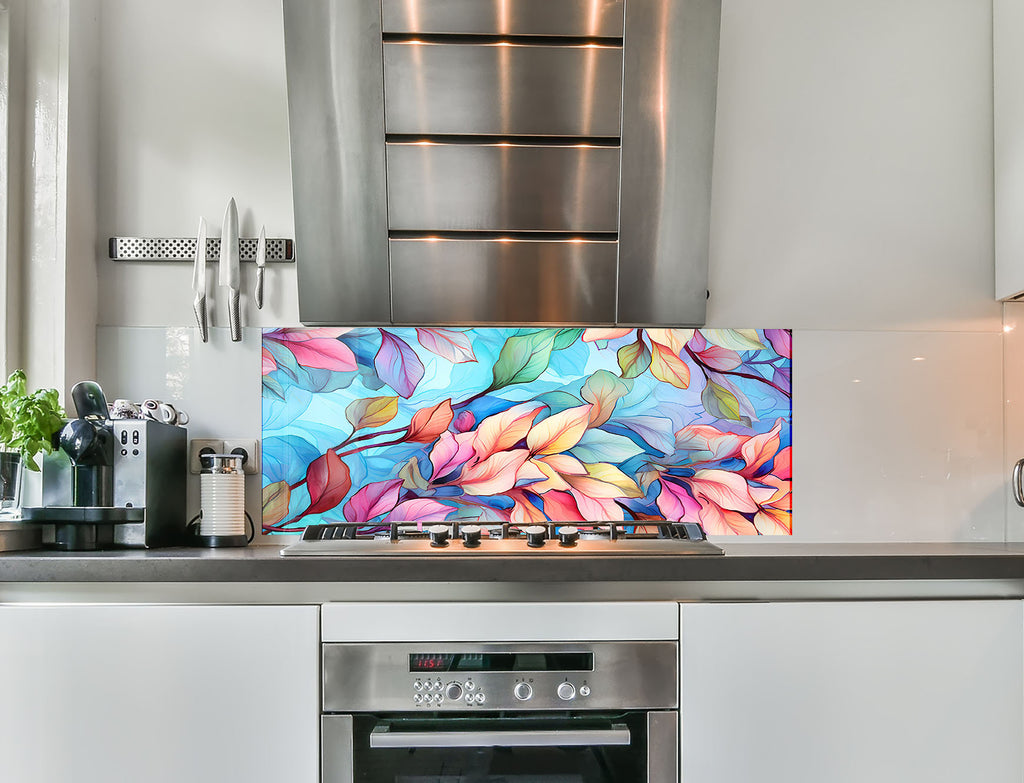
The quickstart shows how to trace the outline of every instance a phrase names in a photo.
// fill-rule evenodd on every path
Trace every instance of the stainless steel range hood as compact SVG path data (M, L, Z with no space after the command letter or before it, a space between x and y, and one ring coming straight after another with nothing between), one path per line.
M540 323L700 325L705 317L710 189L717 74L720 0L284 0L284 11L300 316L306 324Z

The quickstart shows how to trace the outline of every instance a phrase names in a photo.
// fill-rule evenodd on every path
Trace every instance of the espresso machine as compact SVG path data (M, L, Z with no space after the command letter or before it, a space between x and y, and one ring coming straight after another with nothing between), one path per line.
M78 418L69 420L59 435L59 448L43 459L42 506L22 509L23 520L43 525L43 542L63 550L90 550L117 547L156 547L183 544L186 521L187 432L185 428L149 419L110 419L105 396L97 383L83 380L71 390Z

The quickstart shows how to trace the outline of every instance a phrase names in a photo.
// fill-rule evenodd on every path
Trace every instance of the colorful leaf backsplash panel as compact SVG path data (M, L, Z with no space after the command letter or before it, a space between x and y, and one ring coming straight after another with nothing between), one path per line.
M316 522L346 521L369 526L397 521L426 523L453 519L501 522L699 520L709 534L791 534L791 333L787 330L504 328L318 328L264 330L262 351L263 481L263 532L294 532Z

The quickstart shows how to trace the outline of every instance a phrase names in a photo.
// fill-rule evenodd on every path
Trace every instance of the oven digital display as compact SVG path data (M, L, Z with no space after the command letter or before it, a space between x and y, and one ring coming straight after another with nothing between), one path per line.
M572 652L519 652L517 653L414 653L409 656L410 672L533 672L556 671L573 672L594 671L594 653Z

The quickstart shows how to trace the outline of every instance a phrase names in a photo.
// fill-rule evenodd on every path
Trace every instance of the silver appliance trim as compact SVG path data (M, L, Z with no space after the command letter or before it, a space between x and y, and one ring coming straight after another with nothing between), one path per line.
M393 293L394 322L409 324L434 323L466 324L484 321L507 323L614 322L617 249L614 242L597 240L457 239L391 239L391 261L396 283ZM452 297L461 303L458 314L444 317Z
M674 641L535 643L365 643L326 643L322 645L323 711L328 712L430 712L470 714L496 710L534 711L675 709L678 704L678 643ZM488 655L515 654L526 660L549 653L593 653L593 671L531 671L527 668L508 671L410 671L410 656L449 653ZM515 695L516 686L525 682L530 686L527 698ZM469 703L460 694L483 694L481 700ZM447 699L448 687L456 684L459 697ZM557 692L571 684L569 696ZM431 699L423 699L422 693L431 694Z
M674 711L660 711L658 712L648 712L647 733L648 748L647 761L647 783L678 783L680 762L678 752L654 753L655 748L672 748L674 752L679 746L679 713Z
M474 35L582 36L589 37L621 37L623 33L623 0L600 0L584 3L544 0L455 0L383 0L383 29L389 33L452 33Z
M406 41L384 43L385 108L386 130L391 134L518 135L619 138L622 70L622 48L617 46L585 45L525 45L513 43L441 43Z
M353 719L352 715L321 715L321 759L322 781L326 783L354 783L354 770L352 760L354 748Z
M468 548L457 540L444 547L433 547L426 539L402 539L393 542L386 538L367 540L342 539L309 541L300 540L285 547L279 552L283 556L329 557L350 556L466 558L509 557L534 557L543 558L608 556L612 557L721 556L724 550L706 540L656 539L636 539L620 538L614 542L603 540L581 540L571 547L563 547L556 541L548 540L543 547L530 548L520 539L483 539L478 547Z
M429 143L387 143L388 225L391 230L417 231L572 232L615 232L618 228L619 148L584 145L457 144ZM396 287L409 284L397 274L392 282Z
M370 748L440 748L463 747L554 747L630 745L631 737L628 727L621 724L614 724L608 729L572 729L545 731L506 730L502 731L434 731L426 732L404 731L392 731L388 724L380 724L371 731L369 741Z
M335 323L343 316L349 323L378 324L391 322L386 186L385 181L383 65L380 3L361 0L287 0L283 3L292 178L295 220L299 309L306 323Z
M717 96L717 74L721 0L629 0L626 4L622 119L618 302L617 323L702 326L706 315L712 166Z

